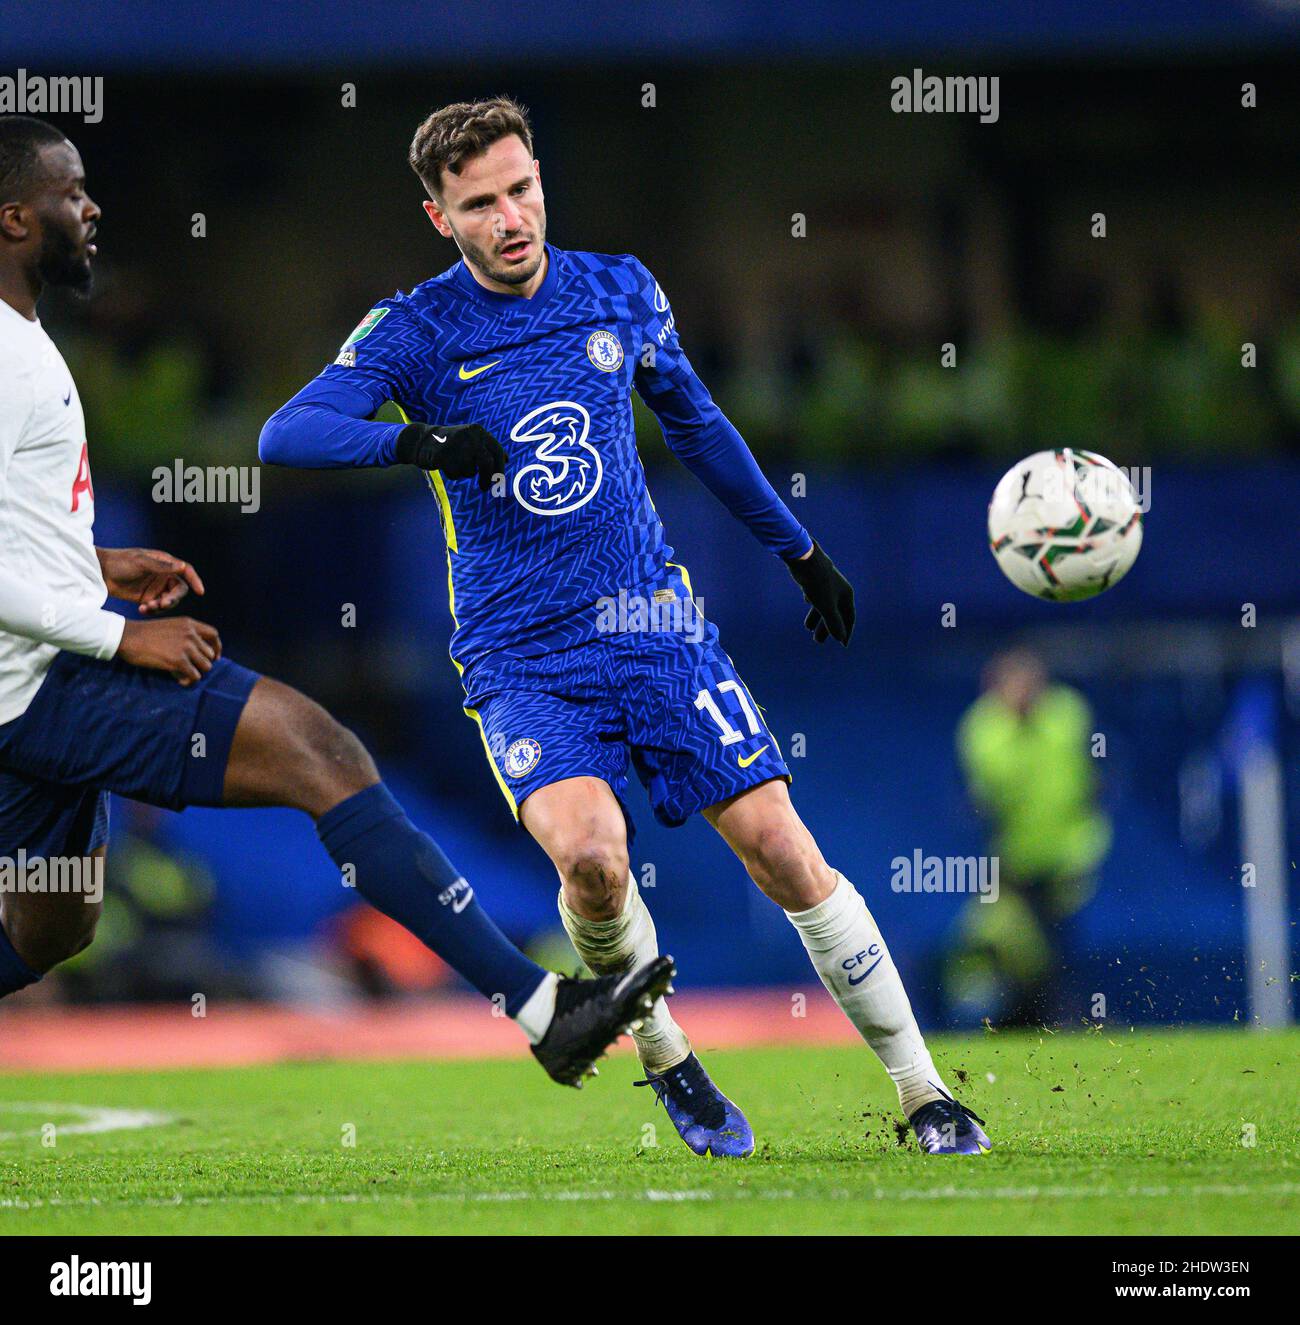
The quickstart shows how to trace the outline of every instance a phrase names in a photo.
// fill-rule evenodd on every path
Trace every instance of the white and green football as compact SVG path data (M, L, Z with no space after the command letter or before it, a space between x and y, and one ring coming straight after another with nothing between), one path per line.
M1143 540L1142 512L1133 486L1126 474L1103 456L1084 450L1063 448L1035 453L1011 468L996 486L988 511L988 532L992 553L1007 578L1025 593L1056 602L1091 598L1116 584L1134 564Z

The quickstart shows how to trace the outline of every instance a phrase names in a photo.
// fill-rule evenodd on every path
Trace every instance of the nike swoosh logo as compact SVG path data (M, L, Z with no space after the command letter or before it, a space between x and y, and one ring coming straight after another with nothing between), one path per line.
M738 756L737 761L741 768L747 768L765 751L769 748L766 744L749 756Z
M69 406L70 404L72 392L70 389L66 396L62 399L65 406Z
M883 953L867 970L857 977L849 976L848 979L849 986L855 986L863 982L880 963L884 957Z
M453 913L458 914L462 912L473 898L473 890L471 886L465 893L461 895L452 902L452 907Z
M461 365L459 369L459 374L460 380L467 381L488 370L496 366L502 361L498 360L472 369L467 370L465 366Z

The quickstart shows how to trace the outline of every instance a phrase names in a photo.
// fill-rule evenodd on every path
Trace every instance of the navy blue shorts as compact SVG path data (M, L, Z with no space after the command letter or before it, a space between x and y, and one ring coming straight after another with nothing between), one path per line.
M22 847L29 857L85 854L108 841L108 792L169 809L220 805L227 761L238 721L258 674L222 657L198 683L182 687L168 674L115 660L103 661L63 651L56 656L25 714L0 727L0 856L13 856Z

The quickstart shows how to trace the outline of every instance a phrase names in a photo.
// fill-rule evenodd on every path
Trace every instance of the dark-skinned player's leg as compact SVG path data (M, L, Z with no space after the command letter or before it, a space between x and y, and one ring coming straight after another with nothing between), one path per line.
M559 980L518 952L479 905L470 886L433 841L414 826L381 780L371 757L356 736L305 695L263 676L255 684L239 717L225 771L222 802L228 806L287 806L303 810L316 821L318 835L336 865L367 901L411 931L485 996L495 999L524 1029L547 1071L558 1080L576 1084L627 1023L647 1010L668 985L673 967L665 958L626 976L581 984Z
M230 807L287 806L307 812L316 822L319 837L345 878L368 901L416 934L488 998L493 998L515 1017L543 982L546 972L518 952L474 900L472 890L430 838L415 828L382 782L372 759L357 737L307 696L264 676L253 687L238 722L225 771L222 801Z
M25 859L30 865L56 857L72 886L45 886L29 892L20 879L13 888L0 891L0 998L38 982L47 971L83 951L92 942L101 911L104 862L108 832L108 795L85 788L57 788L25 779L0 768L0 856L11 863Z
M11 946L7 953L4 941L0 938L0 989L5 988L4 971L7 957L17 957L30 975L39 976L84 950L92 942L103 904L83 892L36 892L11 891L0 895L0 932ZM103 861L107 848L101 846L87 853L82 878L94 878L96 860ZM23 978L14 985L20 987L32 981Z
M388 792L360 741L300 693L221 658L213 646L179 678L172 648L150 652L151 666L60 652L23 716L0 727L0 856L63 860L102 857L108 837L108 792L171 809L193 806L288 806L312 815L324 845L363 897L413 932L521 1025L546 1071L559 1082L578 1085L610 1044L664 992L674 968L665 958L628 974L581 982L555 977L529 961L510 944L477 904L472 891L429 838L415 828ZM17 891L0 896L0 998L22 989L86 946L92 939L98 898ZM164 646L175 633L170 620L159 634Z

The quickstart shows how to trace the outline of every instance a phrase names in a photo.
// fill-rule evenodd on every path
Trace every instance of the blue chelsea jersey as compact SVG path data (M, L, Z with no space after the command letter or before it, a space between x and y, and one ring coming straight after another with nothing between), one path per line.
M560 250L547 244L548 266L541 287L528 299L485 290L462 263L371 310L324 374L396 402L410 420L441 424L479 423L499 440L507 456L503 489L482 493L476 482L429 475L447 543L453 618L452 658L463 668L489 652L533 656L589 640L598 633L599 599L679 584L637 451L631 397L634 385L653 407L658 392L690 410L696 385L701 409L715 409L680 348L669 303L651 274L635 257Z

